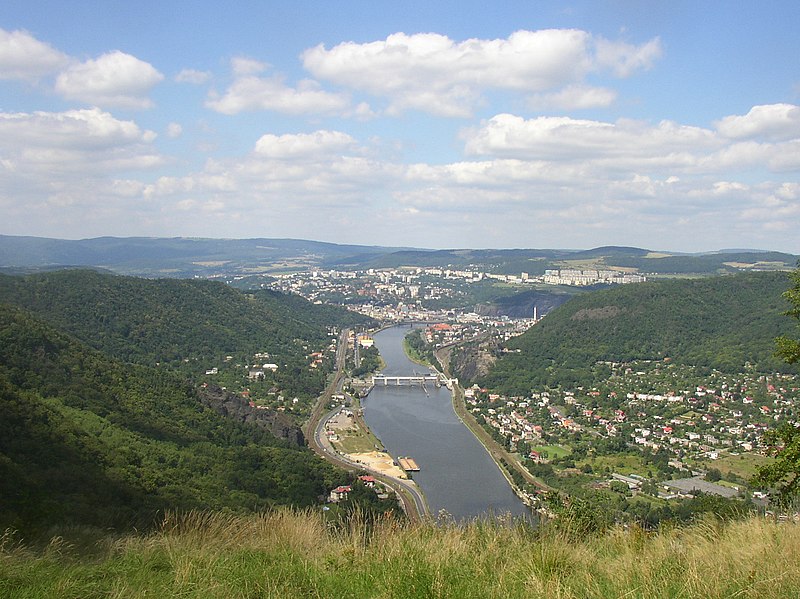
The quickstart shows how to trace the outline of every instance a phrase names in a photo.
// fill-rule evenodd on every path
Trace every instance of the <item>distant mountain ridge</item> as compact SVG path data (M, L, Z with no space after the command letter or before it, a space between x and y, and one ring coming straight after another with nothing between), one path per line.
M799 256L765 250L730 250L692 254L665 251L657 252L637 247L609 246L585 250L567 249L436 249L350 245L294 239L247 239L112 237L76 240L0 235L0 268L9 271L52 269L68 267L90 267L139 276L180 278L247 275L318 269L337 269L341 270L408 267L473 268L496 273L542 275L546 269L570 268L587 269L595 268L630 269L645 273L672 274L716 274L750 269L759 270L789 269L796 265Z
M79 240L68 240L0 235L0 267L49 268L60 266L75 267L86 266L101 267L121 273L186 277L216 272L224 264L231 270L246 266L262 266L273 267L283 261L289 261L288 266L318 267L328 261L366 253L384 253L403 249L347 245L292 239L260 239L162 238L135 237L129 238L104 237Z

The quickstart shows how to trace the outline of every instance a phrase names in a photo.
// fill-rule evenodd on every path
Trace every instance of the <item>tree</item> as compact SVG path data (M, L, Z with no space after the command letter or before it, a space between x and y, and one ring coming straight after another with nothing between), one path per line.
M785 336L781 336L776 340L777 348L777 354L788 363L792 364L800 362L800 340L793 339ZM790 274L790 278L794 285L782 295L791 303L792 307L785 314L800 320L800 267Z
M787 424L778 429L768 431L763 437L768 449L768 453L776 457L774 461L759 468L753 480L759 486L776 488L776 499L781 503L787 503L800 492L800 424ZM784 336L776 339L777 354L788 363L792 364L800 362L800 341ZM790 302L791 308L785 314L800 320L800 266L789 275L794 285L782 295Z

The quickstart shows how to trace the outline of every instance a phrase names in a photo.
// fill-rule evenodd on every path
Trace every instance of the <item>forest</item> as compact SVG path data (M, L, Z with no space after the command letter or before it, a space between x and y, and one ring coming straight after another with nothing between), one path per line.
M790 285L786 272L750 273L699 279L667 280L628 285L576 296L550 313L548 317L508 344L488 375L478 381L481 385L511 395L524 395L537 386L566 387L591 386L608 373L597 363L641 360L666 360L707 370L715 369L724 372L743 372L748 369L766 372L797 372L797 367L789 365L775 355L774 338L793 333L793 322L784 315L790 304L781 296Z
M193 375L206 361L226 354L268 349L283 366L307 352L302 346L328 340L327 323L349 326L358 316L272 293L243 294L219 284L200 281L152 281L79 270L26 277L0 277L0 377L0 498L0 527L31 533L55 524L79 524L120 529L149 528L165 510L218 509L246 512L278 505L305 506L316 505L331 487L352 482L350 474L331 467L297 442L298 435L275 436L266 426L225 417ZM294 383L311 384L306 393L318 393L324 383L324 374Z

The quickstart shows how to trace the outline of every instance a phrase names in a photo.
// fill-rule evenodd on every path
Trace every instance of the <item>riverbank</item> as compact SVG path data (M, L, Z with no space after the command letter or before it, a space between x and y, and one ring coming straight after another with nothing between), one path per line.
M353 471L364 470L371 473L383 484L395 492L406 515L413 521L420 521L428 518L429 510L423 494L412 481L407 481L381 472L378 468L370 469L365 463L359 462L337 452L323 432L327 419L332 416L333 412L326 412L334 395L340 394L344 385L345 365L347 353L347 341L350 331L345 328L340 335L336 358L336 368L327 387L320 396L303 430L309 447L320 457L338 467ZM362 420L362 425L367 434L372 434Z
M529 513L481 443L456 414L452 405L452 391L442 386L414 387L393 382L388 385L377 385L364 401L364 418L369 427L381 440L393 455L410 455L422 469L412 477L424 491L433 514L446 513L459 520L485 517L489 513L525 516ZM405 327L394 327L373 336L386 363L389 376L409 377L428 371L430 367L420 368L420 361L414 361L407 351L404 341L409 329Z
M532 496L523 489L522 485L527 483L543 491L553 490L549 486L534 477L520 461L518 457L509 452L492 438L490 434L482 427L467 409L464 397L464 390L452 375L442 359L435 351L431 352L437 364L433 363L419 352L409 341L409 335L405 334L403 340L403 349L408 359L413 362L434 370L441 377L453 380L451 395L453 410L460 421L473 435L484 448L516 495L529 507L535 507Z
M520 486L509 469L513 469L524 482L530 484L543 491L553 490L550 487L532 475L516 456L510 453L503 447L480 425L472 414L468 411L465 400L464 390L455 378L453 378L446 360L442 360L444 356L436 355L437 361L441 364L443 369L441 375L453 381L452 396L453 408L457 416L483 446L489 454L518 497L529 507L533 507L531 497ZM449 352L455 344L446 347Z

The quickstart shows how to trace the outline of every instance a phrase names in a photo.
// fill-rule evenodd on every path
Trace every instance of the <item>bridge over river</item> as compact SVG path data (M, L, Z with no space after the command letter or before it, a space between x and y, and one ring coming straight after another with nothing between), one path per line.
M372 377L372 386L382 385L385 386L393 385L397 386L406 385L420 385L424 387L427 383L434 384L438 386L443 385L451 389L455 379L451 380L440 374L431 374L406 376L386 375L380 374Z

